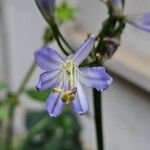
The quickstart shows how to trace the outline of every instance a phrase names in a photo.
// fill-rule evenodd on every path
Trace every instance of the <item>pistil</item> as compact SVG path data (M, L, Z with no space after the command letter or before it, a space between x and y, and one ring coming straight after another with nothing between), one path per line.
M68 86L68 90L67 90L63 93L61 98L63 102L66 102L64 103L68 104L75 99L76 92L77 90L75 86L75 81L76 83L75 79L76 81L75 74L75 65L72 61L68 60L66 63L65 67L67 76L69 82L67 83L69 83Z
M69 60L69 61L66 62L66 69L69 82L69 87L67 88L72 89L75 87L75 66L73 62Z

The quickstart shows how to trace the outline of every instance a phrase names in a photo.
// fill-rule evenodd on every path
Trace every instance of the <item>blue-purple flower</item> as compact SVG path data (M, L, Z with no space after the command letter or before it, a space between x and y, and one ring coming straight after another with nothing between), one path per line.
M107 74L104 67L79 67L79 66L89 54L92 50L94 45L94 37L90 36L79 48L76 52L75 54L71 54L71 55L65 58L61 56L58 52L48 47L43 47L39 49L35 52L35 61L38 66L44 70L46 71L40 75L39 81L36 87L39 91L41 91L49 88L52 89L50 94L47 99L46 105L46 109L50 116L52 117L56 117L62 113L64 108L65 103L66 104L71 104L73 111L77 114L81 115L87 113L89 109L89 106L87 100L86 95L83 89L82 85L85 85L96 89L100 91L106 90L111 83L112 82L112 78Z
M38 7L41 13L45 19L46 21L50 23L54 18L54 12L55 4L55 0L35 0L36 4Z
M132 25L133 25L138 28L144 30L148 32L150 32L150 12L146 13L134 15L131 15L127 16L126 21Z

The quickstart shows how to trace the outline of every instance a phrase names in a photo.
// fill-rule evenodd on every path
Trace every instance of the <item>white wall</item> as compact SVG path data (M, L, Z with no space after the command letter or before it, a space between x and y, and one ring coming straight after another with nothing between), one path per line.
M149 128L150 124L150 95L143 92L130 84L115 77L113 85L104 94L103 104L104 124L104 130L106 150L146 150L150 148L149 142L150 136L150 132ZM11 88L15 90L23 77L29 66L32 62L33 58L33 51L41 45L41 38L43 30L46 25L35 5L33 0L32 1L20 0L7 0L1 1L3 4L3 13L4 19L2 31L5 33L7 38L4 38L0 33L0 37L4 39L2 45L2 46L6 48L6 53L8 61L5 72L9 81ZM91 0L83 0L79 2L83 3L82 4L79 11L80 15L78 22L84 25L91 30L98 28L99 24L99 19L104 18L103 14L105 10L99 0L93 0L91 5ZM125 45L132 46L130 40L134 43L134 48L138 47L140 52L144 51L145 54L150 53L146 51L148 48L150 35L147 34L132 28L131 29L131 33L126 33L125 41ZM83 137L87 144L85 145L90 147L89 149L95 150L95 139L93 119L92 118L88 118L84 117L80 117L84 126ZM139 0L138 3L139 9L142 9L141 6L145 1L146 7L143 6L144 11L149 8L149 3L144 0L144 2ZM32 81L31 80L30 85L34 84L37 80L39 74L35 74ZM135 32L142 36L137 37L136 33L130 37L130 36L128 35ZM140 48L141 44L140 45L141 40L144 44L144 50ZM17 121L16 128L21 125ZM137 38L138 43L135 43L135 38ZM31 104L26 103L26 107ZM131 7L128 3L129 9L131 9ZM21 108L25 108L24 104ZM6 63L6 56L4 61ZM134 9L138 11L138 8ZM26 101L25 97L23 101ZM91 111L91 116L93 115ZM131 5L134 6L134 3ZM137 2L136 0L133 2ZM92 97L91 95L88 97ZM1 28L1 21L0 26Z
M108 90L103 93L103 102L102 100L103 113L104 125L103 123L104 131L104 141L106 150L146 150L150 149L149 141L150 139L150 132L149 128L150 124L150 94L147 93L135 87L129 83L116 76L113 76L114 80L113 84L111 86ZM90 150L96 150L94 126L93 113L91 100L89 100L91 104L91 118L87 117L80 117L84 125L83 130L84 128L83 137L84 137L86 141L86 145L85 146ZM89 90L90 96L91 98L92 96L92 92L91 94Z
M2 7L5 20L5 25L3 25L3 31L8 31L4 33L8 33L7 36L7 49L6 49L2 51L7 51L7 55L8 63L11 67L10 66L8 71L7 69L7 74L10 74L8 78L10 78L10 84L11 88L15 90L23 77L28 68L32 62L33 58L33 53L35 49L42 45L42 40L41 40L43 29L44 31L44 26L46 26L46 24L40 15L39 11L37 10L35 5L34 0L29 2L30 1L23 0L25 1L15 0L11 1L7 0L6 1L2 1L3 7Z
M3 68L4 70L3 65L3 54L2 41L2 18L3 16L1 6L0 4L0 21L1 19L0 24L0 36L1 34L0 39L0 80L4 79L3 78L3 73L4 72Z

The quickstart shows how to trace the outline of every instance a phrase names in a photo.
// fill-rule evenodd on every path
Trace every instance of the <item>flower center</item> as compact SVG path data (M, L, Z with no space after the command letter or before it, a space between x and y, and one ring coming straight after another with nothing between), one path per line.
M66 73L68 78L69 83L68 88L70 89L74 88L75 84L75 65L72 61L68 60L66 63L66 67L65 65L66 69Z
M62 94L62 101L67 103L68 104L75 99L75 95L77 90L75 86L76 79L75 70L75 65L72 61L68 60L65 65L66 72L68 80L68 90L66 91Z
M75 99L76 91L77 93L77 88L75 87L76 81L75 66L75 65L72 61L69 60L65 63L64 67L66 72L67 84L68 85L64 85L68 88L67 89L66 91L62 91L62 89L58 87L53 88L53 92L61 94L61 100L67 104L68 104L74 100Z

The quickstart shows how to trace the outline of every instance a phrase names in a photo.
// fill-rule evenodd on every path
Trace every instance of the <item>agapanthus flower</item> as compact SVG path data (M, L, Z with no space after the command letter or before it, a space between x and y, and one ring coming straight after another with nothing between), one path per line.
M148 12L146 13L134 15L129 15L126 17L126 21L132 25L133 25L138 28L144 30L148 32L150 32L150 12Z
M46 71L40 75L38 84L37 84L36 88L40 91L47 89L51 89L51 92L47 99L46 105L46 109L48 113L51 117L56 117L62 113L64 108L65 103L66 104L71 104L74 113L81 115L87 113L89 109L89 106L87 100L86 95L83 89L82 85L85 85L96 89L100 91L106 90L111 83L112 82L112 78L107 74L104 67L79 67L79 66L89 54L92 50L94 45L94 37L90 36L78 49L75 54L71 54L71 55L65 58L61 56L58 52L48 47L43 47L39 49L35 52L35 61L38 66L44 70Z
M55 4L55 0L35 0L36 4L38 7L41 13L47 22L51 23L53 21L54 17L54 12Z

